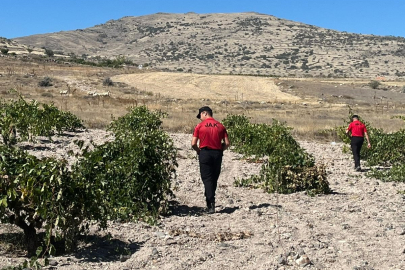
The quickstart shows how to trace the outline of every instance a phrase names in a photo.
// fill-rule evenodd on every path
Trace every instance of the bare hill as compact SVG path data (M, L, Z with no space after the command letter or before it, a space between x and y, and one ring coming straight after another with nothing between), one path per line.
M1 37L0 38L0 49L1 51L0 56L9 55L20 55L25 54L40 55L44 55L44 50L42 49L35 48L32 46L23 44L13 40Z
M211 14L198 14L194 13L176 14L159 13L153 15L134 17L125 17L88 28L62 32L16 38L15 41L40 48L45 47L61 53L85 57L107 57L112 58L121 55L139 64L147 64L159 69L183 72L224 74L248 74L308 77L316 76L325 77L356 77L372 79L380 75L388 79L404 77L405 38L400 37L365 35L335 31L301 23L277 18L273 16L255 13Z

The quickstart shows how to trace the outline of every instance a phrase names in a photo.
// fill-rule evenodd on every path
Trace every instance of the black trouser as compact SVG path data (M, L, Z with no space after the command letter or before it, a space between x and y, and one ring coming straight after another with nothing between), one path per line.
M353 154L355 164L355 168L358 167L360 167L360 152L364 141L364 137L360 137L352 136L351 139L351 147Z
M199 156L200 170L201 177L204 184L205 190L205 194L207 205L208 207L210 203L215 203L215 194L217 186L217 182L221 171L221 167L223 152L222 150L215 150L203 148L200 152Z

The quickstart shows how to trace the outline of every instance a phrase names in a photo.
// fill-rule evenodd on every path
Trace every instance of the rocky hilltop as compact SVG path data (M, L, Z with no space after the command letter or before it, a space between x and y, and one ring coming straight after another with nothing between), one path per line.
M13 39L19 43L40 48L44 47L63 54L89 58L98 56L112 58L122 55L138 64L147 64L159 69L183 72L223 74L245 74L306 77L355 77L372 79L378 77L401 79L405 77L405 38L400 37L365 35L336 31L278 18L270 15L254 13L212 14L198 14L194 13L178 14L157 13L152 15L133 17L125 17L88 28L54 33L28 36Z

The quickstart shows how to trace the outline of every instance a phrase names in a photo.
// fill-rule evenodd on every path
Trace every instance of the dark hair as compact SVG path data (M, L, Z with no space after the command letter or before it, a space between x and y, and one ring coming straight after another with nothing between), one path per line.
M354 118L359 119L359 116L357 115L353 115L352 118L353 120Z
M210 107L206 106L203 106L205 107L201 107L199 110L199 113L198 113L197 117L199 120L202 112L207 112L210 117L212 117L213 113L212 114L212 109Z

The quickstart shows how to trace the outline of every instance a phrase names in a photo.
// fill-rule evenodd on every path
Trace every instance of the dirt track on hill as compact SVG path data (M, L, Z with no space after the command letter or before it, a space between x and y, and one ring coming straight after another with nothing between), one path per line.
M327 165L328 179L334 194L310 197L302 192L288 195L268 194L260 190L233 187L234 179L258 173L260 165L242 161L238 155L230 151L225 152L217 195L217 213L210 215L204 213L203 186L199 175L198 160L190 148L191 134L171 134L179 153L177 177L173 182L176 197L173 201L172 214L161 219L160 225L155 227L140 223L111 223L108 232L112 237L111 241L103 238L103 234L95 234L82 244L76 253L52 258L50 269L72 270L91 269L230 269L391 269L405 269L405 196L397 192L405 190L405 183L386 183L365 177L364 173L353 172L351 157L341 153L341 144L301 142L302 147L315 156L317 161ZM57 144L48 144L45 152L34 151L37 156L49 155L63 157L67 151L74 148L73 137L65 136L57 139ZM14 265L25 258L1 250L0 266ZM75 135L81 139L92 139L99 142L104 140L105 131L92 130ZM14 228L4 224L0 226L2 232L16 232Z

